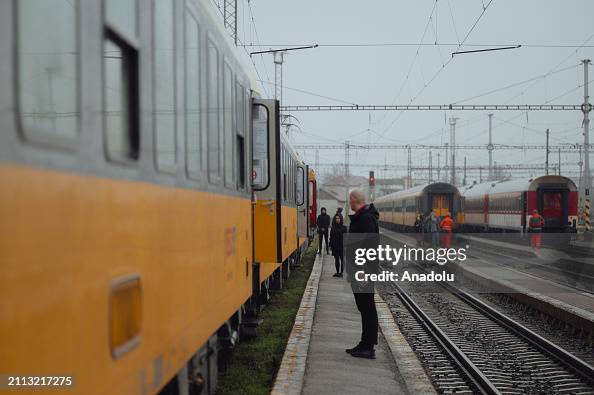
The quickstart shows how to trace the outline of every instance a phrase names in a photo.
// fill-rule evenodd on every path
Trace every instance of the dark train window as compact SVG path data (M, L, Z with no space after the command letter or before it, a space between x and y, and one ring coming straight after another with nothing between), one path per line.
M106 38L104 42L103 56L104 76L104 118L106 138L106 149L108 158L117 161L124 161L137 159L139 154L138 86L139 82L138 51L131 43L137 36L137 5L135 0L118 1L114 0L107 0L105 4L106 26Z
M174 4L172 0L154 0L154 39L153 43L154 69L154 79L155 89L154 100L155 106L154 111L156 158L157 167L161 170L173 171L176 163L176 123L175 76L175 44L174 21Z
M104 115L106 138L106 149L108 158L117 161L138 159L139 153L138 97L138 55L137 51L108 29L107 37L104 43L104 52L103 57L105 82L104 87Z
M185 101L186 155L186 163L189 176L198 174L202 168L201 162L202 154L201 127L200 86L200 35L199 24L190 12L186 11L185 22L185 42L184 47L185 61Z
M236 171L237 177L237 188L242 191L245 187L245 171L246 173L245 159L246 155L245 150L245 140L246 120L245 89L237 82L235 92L235 102L236 124L237 165Z
M235 169L234 156L234 121L234 106L233 91L234 87L233 80L233 75L230 67L225 61L224 68L224 77L223 81L224 105L223 129L224 135L224 164L225 184L226 186L235 188L235 184L234 173Z
M284 147L284 146L281 145L281 154L282 152L281 161L281 170L283 177L282 179L283 183L283 195L282 197L283 201L287 201L287 173L286 175L287 169L286 151Z
M213 41L209 39L208 44L207 75L208 73L207 84L207 101L208 131L207 135L208 139L208 168L211 179L213 181L212 177L217 178L221 176L221 171L219 159L220 154L219 141L219 92L218 94L219 86L218 51Z
M245 148L244 137L237 135L237 160L238 168L237 187L240 191L245 189L245 175L246 171L245 166Z
M78 35L78 16L77 11L78 1L74 0L69 2L56 0L30 0L13 2L17 7L18 43L17 50L18 72L18 94L21 126L26 137L33 139L37 137L44 139L48 138L59 145L69 145L78 134L79 126L79 107L78 103L79 87L79 76L78 63L79 53L77 39Z

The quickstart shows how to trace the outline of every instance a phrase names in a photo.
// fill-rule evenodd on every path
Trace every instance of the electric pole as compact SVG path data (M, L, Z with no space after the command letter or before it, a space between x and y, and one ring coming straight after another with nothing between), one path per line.
M489 140L487 148L488 150L489 163L488 178L490 181L493 177L493 154L494 146L492 140L492 120L493 114L491 113L492 114L488 114L489 120Z
M464 167L463 182L463 186L466 186L467 180L467 158L465 155L464 160Z
M545 174L548 175L549 175L549 152L550 154L549 145L549 138L550 132L548 128L546 131L546 147L545 166Z
M438 182L441 181L441 165L440 158L441 154L439 151L437 154L437 160L438 158L437 165L437 180Z
M275 99L278 100L280 105L282 105L282 66L284 59L284 51L273 52L275 68Z
M447 143L445 143L445 163L444 174L444 178L447 182L447 180L449 176L449 144Z
M345 213L349 214L349 141L345 141L345 165L344 169L345 177Z
M409 146L408 151L408 177L407 175L408 183L408 188L411 188L412 186L412 152Z
M456 178L455 161L456 147L455 130L456 122L458 118L450 118L450 136L451 158L451 184L456 186Z
M582 106L582 110L584 114L583 126L584 130L584 195L585 199L584 206L585 210L584 211L586 218L586 231L588 234L587 238L591 238L590 214L589 210L590 202L591 176L589 158L590 154L589 135L589 112L593 109L589 102L588 81L588 71L590 59L585 59L581 62L584 64L584 103Z
M432 168L432 151L429 151L429 183L432 183L433 179L432 178L432 173L433 169Z
M229 32L231 36L234 41L236 47L238 42L237 25L237 0L224 0L224 10L223 8L224 23L225 27Z

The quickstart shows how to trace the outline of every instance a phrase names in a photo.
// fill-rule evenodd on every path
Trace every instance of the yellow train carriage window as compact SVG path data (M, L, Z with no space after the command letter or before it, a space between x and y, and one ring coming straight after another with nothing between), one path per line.
M267 188L269 184L270 167L269 154L269 110L263 105L259 104L255 104L252 109L252 124L253 132L252 139L253 143L252 178L252 185L255 190L263 190Z
M241 191L245 189L246 164L245 160L246 156L245 148L245 141L246 119L247 118L245 100L246 100L245 89L238 83L236 83L235 96L235 110L237 119L236 124L236 146L237 164L236 168L237 178L237 189Z
M208 165L209 177L211 182L217 182L221 175L221 168L219 159L220 153L219 130L219 75L218 62L219 52L214 42L209 37L208 41L207 60L207 122L208 130L207 135L208 157Z
M21 128L25 137L30 140L50 141L56 145L70 146L78 134L79 126L79 75L78 64L80 55L77 41L78 33L78 1L74 0L68 2L61 0L20 0L14 2L17 8L18 45L16 46L18 67L18 101Z
M198 22L190 12L186 10L185 21L184 56L185 54L185 117L186 139L186 163L188 174L191 178L198 178L199 174L202 169L202 150L201 127L200 77L200 31Z
M175 171L176 157L176 132L175 67L175 46L174 23L174 4L172 0L153 0L154 18L153 24L154 30L153 50L154 62L154 116L155 132L156 162L158 170Z
M235 121L234 110L233 89L234 87L232 69L226 61L224 67L223 89L224 103L224 115L223 119L224 133L224 164L225 186L235 188L235 174L234 151L234 119Z
M104 120L107 158L118 161L138 160L140 140L138 113L138 51L131 42L137 41L137 4L135 0L107 0L105 4L106 26L106 37L104 42L103 57L104 90L103 92Z
M136 346L140 341L140 336L142 317L142 311L141 284L139 275L132 275L114 280L111 285L109 300L109 317L110 349L113 357L117 358Z
M305 178L305 171L303 167L299 166L297 168L296 191L296 203L299 207L300 206L304 204L304 200Z

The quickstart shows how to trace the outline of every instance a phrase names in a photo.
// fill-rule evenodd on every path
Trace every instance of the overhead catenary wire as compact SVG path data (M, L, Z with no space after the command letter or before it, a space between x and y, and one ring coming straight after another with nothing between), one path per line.
M251 26L253 27L256 40L258 44L260 40L254 16L253 11L250 0L247 0L249 15ZM264 73L268 82L271 81L263 54L260 54L261 61L264 69ZM246 48L246 52L251 59L251 55ZM269 92L263 87L269 97L271 96ZM252 64L256 67L255 63L252 59ZM244 48L245 50L245 45Z
M376 47L406 47L410 46L421 47L457 47L461 43L435 42L431 43L421 42L379 42L375 43L318 43L317 45L321 48L363 48L367 47L371 48ZM485 48L511 46L520 46L523 48L559 48L557 49L570 48L576 49L585 48L594 48L594 45L566 44L561 44L543 43L539 44L533 43L473 43L463 45L464 47L473 48ZM247 47L262 47L271 48L282 47L303 46L307 44L300 43L286 44L279 43L275 44L243 44Z
M454 59L454 57L450 57L446 63L442 65L427 83L424 83L423 87L410 99L409 104L413 103L425 90L429 86L433 83L433 82ZM494 0L490 0L486 6L483 6L483 10L466 34L462 41L457 45L456 50L457 51L463 46L470 35L474 30ZM382 133L383 136L387 131L391 129L395 123L399 120L403 113L404 112L400 112L394 120L390 124Z

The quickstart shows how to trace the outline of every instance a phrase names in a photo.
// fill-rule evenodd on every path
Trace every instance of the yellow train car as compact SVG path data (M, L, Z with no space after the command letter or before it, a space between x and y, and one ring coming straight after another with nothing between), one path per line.
M298 158L285 136L280 133L280 127L278 102L274 100L254 100L253 111L253 143L254 157L253 161L254 217L254 260L259 268L257 274L265 300L268 296L268 291L271 287L277 288L282 286L283 279L287 278L291 267L297 260L305 245L307 234L307 203L306 198L308 185L306 177L307 168Z
M264 281L285 262L293 260L298 249L298 210L304 202L296 198L296 160L290 150L286 155L276 148L266 165L274 178L285 182L273 184L278 198L252 200L252 130L260 124L253 119L250 78L236 55L235 48L207 0L64 1L52 0L0 1L0 58L0 211L0 373L22 377L36 375L69 377L73 388L52 388L52 392L73 394L213 394L217 375L226 353L238 339L247 313L258 301L260 280ZM278 110L270 120L272 136L278 136ZM18 393L34 392L23 386ZM281 140L270 140L281 148Z
M413 231L416 217L419 215L427 216L432 210L436 215L443 217L449 212L454 220L463 221L463 214L461 208L461 196L456 186L446 183L439 182L415 187L383 196L377 198L374 203L380 213L380 224L385 227L397 230L406 231Z

